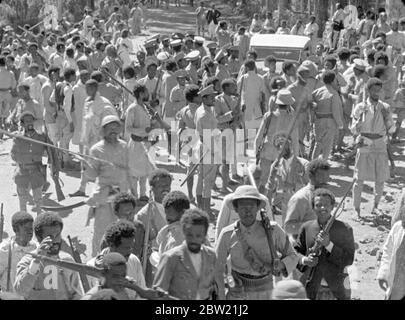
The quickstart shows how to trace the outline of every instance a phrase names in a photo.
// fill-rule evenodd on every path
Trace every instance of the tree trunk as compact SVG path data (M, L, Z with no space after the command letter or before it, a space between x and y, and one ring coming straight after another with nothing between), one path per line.
M319 28L318 37L322 38L323 32L325 27L325 23L328 19L329 0L316 0L315 13L316 18L317 16L317 22L319 26Z

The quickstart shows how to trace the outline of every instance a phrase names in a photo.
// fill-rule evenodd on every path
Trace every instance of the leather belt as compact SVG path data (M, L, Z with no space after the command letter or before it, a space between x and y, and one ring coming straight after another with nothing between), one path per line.
M42 163L40 162L34 162L36 163L24 164L18 164L18 167L21 169L31 169L35 168L39 166L42 166Z
M329 118L333 118L333 114L332 113L324 114L317 113L315 114L317 119Z
M252 291L260 291L269 289L272 285L273 279L271 274L269 274L257 276L245 274L240 273L234 270L232 270L232 274L236 279L240 281L245 290Z
M372 140L376 140L382 138L383 138L383 136L379 134L371 133L361 133L361 136Z

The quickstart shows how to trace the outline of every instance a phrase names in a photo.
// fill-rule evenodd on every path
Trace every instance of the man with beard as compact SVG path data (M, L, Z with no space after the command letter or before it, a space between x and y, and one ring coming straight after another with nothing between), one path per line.
M42 163L42 157L46 149L49 158L52 155L48 153L53 151L43 145L17 138L14 138L10 154L12 158L17 164L14 176L14 180L16 184L19 201L20 211L27 211L27 203L30 198L30 190L32 190L32 194L35 206L34 210L39 214L41 212L42 196L42 188L45 183L44 172L47 168ZM19 117L21 125L23 128L23 136L32 139L52 144L52 143L46 135L38 133L34 128L35 115L30 111L23 111Z
M181 225L185 240L182 244L164 253L161 258L158 267L154 280L154 286L166 291L171 295L180 299L189 300L212 300L217 293L216 288L223 282L223 278L216 272L216 256L213 249L205 245L209 224L209 220L206 213L198 209L188 209L181 218Z
M268 239L266 235L266 230L261 221L257 220L257 213L266 206L265 197L258 192L257 187L244 185L237 188L233 197L232 204L239 216L239 220L223 229L216 244L217 266L218 277L222 279L226 274L228 279L228 291L226 296L228 300L234 299L241 300L270 300L273 287L273 274L282 273L285 277L294 270L298 261L298 257L293 249L285 232L276 222L270 221L271 235ZM218 283L219 289L219 298L225 298L224 280ZM280 260L274 262L273 257L278 255L280 252ZM234 285L232 285L230 279L233 279ZM273 241L273 247L269 242Z
M101 124L103 139L91 147L90 151L90 155L95 158L89 160L89 166L86 171L88 178L96 181L96 188L92 196L86 203L90 206L89 219L94 216L94 232L92 242L92 256L94 256L99 252L101 240L105 230L109 225L117 219L113 212L111 205L115 194L122 192L127 192L129 188L128 177L128 148L126 142L118 138L122 130L122 126L119 118L115 115L109 115L103 118Z
M330 166L326 160L316 159L310 162L307 169L308 177L310 181L307 185L296 192L289 201L287 207L286 218L284 224L284 228L286 232L296 239L301 225L307 221L316 219L316 215L313 210L311 202L311 196L315 189L325 187L329 180L329 174Z
M322 188L315 190L311 198L312 207L316 215L316 219L312 221L308 221L301 226L297 240L294 247L300 256L300 261L297 268L304 273L301 281L305 287L307 292L308 298L312 300L349 300L351 292L349 283L347 279L348 274L343 270L354 262L355 246L352 227L339 220L335 220L328 231L325 230L325 226L331 218L331 214L335 203L335 197L332 192ZM320 244L320 252L310 252L316 241Z
M149 141L149 137L153 130L162 127L167 130L171 127L162 120L157 112L152 116L147 110L146 102L149 100L149 93L146 87L140 84L136 84L133 92L136 100L127 110L125 125L125 135L128 140L129 154L129 160L130 180L131 190L134 196L138 197L138 182L139 184L139 193L141 201L147 201L148 199L146 195L146 182L147 178L155 168L155 166L148 154L149 149L151 145Z
M3 241L0 245L0 291L9 292L14 291L13 284L15 280L17 263L28 253L36 249L36 243L32 241L33 231L33 217L26 212L20 211L13 214L11 220L12 228L15 233L15 237L10 237L7 241Z
M48 262L42 262L28 254L26 254L17 265L16 279L14 285L14 290L28 300L71 300L79 298L83 294L78 273L52 264ZM38 247L33 253L59 259L74 262L73 258L68 254L60 250L62 243L61 235L63 227L63 221L57 214L51 213L45 213L38 216L34 222L34 229L35 235L39 243Z
M172 175L167 170L161 169L155 169L149 177L149 183L151 191L153 195L154 201L150 204L145 205L135 216L135 220L142 222L144 226L148 225L147 220L150 219L149 242L148 246L151 247L157 248L156 239L157 235L162 228L167 224L166 220L165 211L162 203L164 197L171 191ZM149 262L149 257L148 253L150 251L148 248L148 252L142 254L148 259L145 277L147 286L151 286L153 279L152 266ZM148 205L152 206L150 218L148 216ZM145 239L141 242L144 243Z

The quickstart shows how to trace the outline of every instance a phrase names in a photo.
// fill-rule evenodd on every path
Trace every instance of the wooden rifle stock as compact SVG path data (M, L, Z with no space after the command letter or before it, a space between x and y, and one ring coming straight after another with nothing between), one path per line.
M70 235L67 236L69 242L69 246L70 246L72 252L72 256L76 263L78 263L82 264L82 260L81 259L80 254L73 245ZM83 272L79 272L79 275L83 286L84 292L88 292L90 290L90 286L86 275Z
M59 180L59 161L56 156L54 149L53 149L48 146L47 147L47 152L49 157L49 161L51 165L52 180L53 180L58 201L62 201L65 199ZM45 133L48 141L49 141L49 137L47 128L45 125Z

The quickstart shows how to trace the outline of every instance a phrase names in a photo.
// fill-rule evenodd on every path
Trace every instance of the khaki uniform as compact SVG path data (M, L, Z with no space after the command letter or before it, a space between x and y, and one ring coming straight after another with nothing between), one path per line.
M313 99L316 104L315 113L315 147L312 155L312 159L317 159L321 154L323 159L327 160L329 157L333 148L334 140L337 129L343 129L344 126L342 118L342 103L340 98L338 92L329 85L324 86L315 90L312 95Z
M200 166L198 179L196 192L197 196L202 194L202 198L211 198L211 191L215 183L216 173L218 165L213 161L212 156L214 156L216 142L212 143L213 138L207 141L201 140L203 139L211 138L215 129L218 129L218 121L211 107L206 106L202 104L197 110L195 116L196 132L200 137L200 141L205 146L201 148L201 152L205 152L206 148L209 148L210 150L203 159L203 163ZM208 131L204 135L204 130ZM207 133L211 132L211 134Z
M45 182L44 173L47 167L42 164L42 157L46 148L45 146L17 138L14 138L11 153L11 157L17 164L14 175L14 180L16 184L20 207L20 211L27 211L27 203L30 197L29 191L32 190L35 205L38 212L42 203L42 187ZM52 143L45 135L34 132L32 136L28 136L27 132L24 135L32 139L48 143Z
M247 300L270 300L273 288L272 265L272 260L265 230L261 222L257 220L253 225L246 227L238 221L224 228L219 236L215 250L217 255L217 269L220 275L231 274L236 286L228 288L227 299ZM284 264L289 275L293 271L298 262L298 257L291 245L286 234L276 222L271 221L273 242L275 246L275 250L281 254L281 260ZM219 290L223 292L225 290L223 282L219 284ZM230 263L226 264L229 258Z

